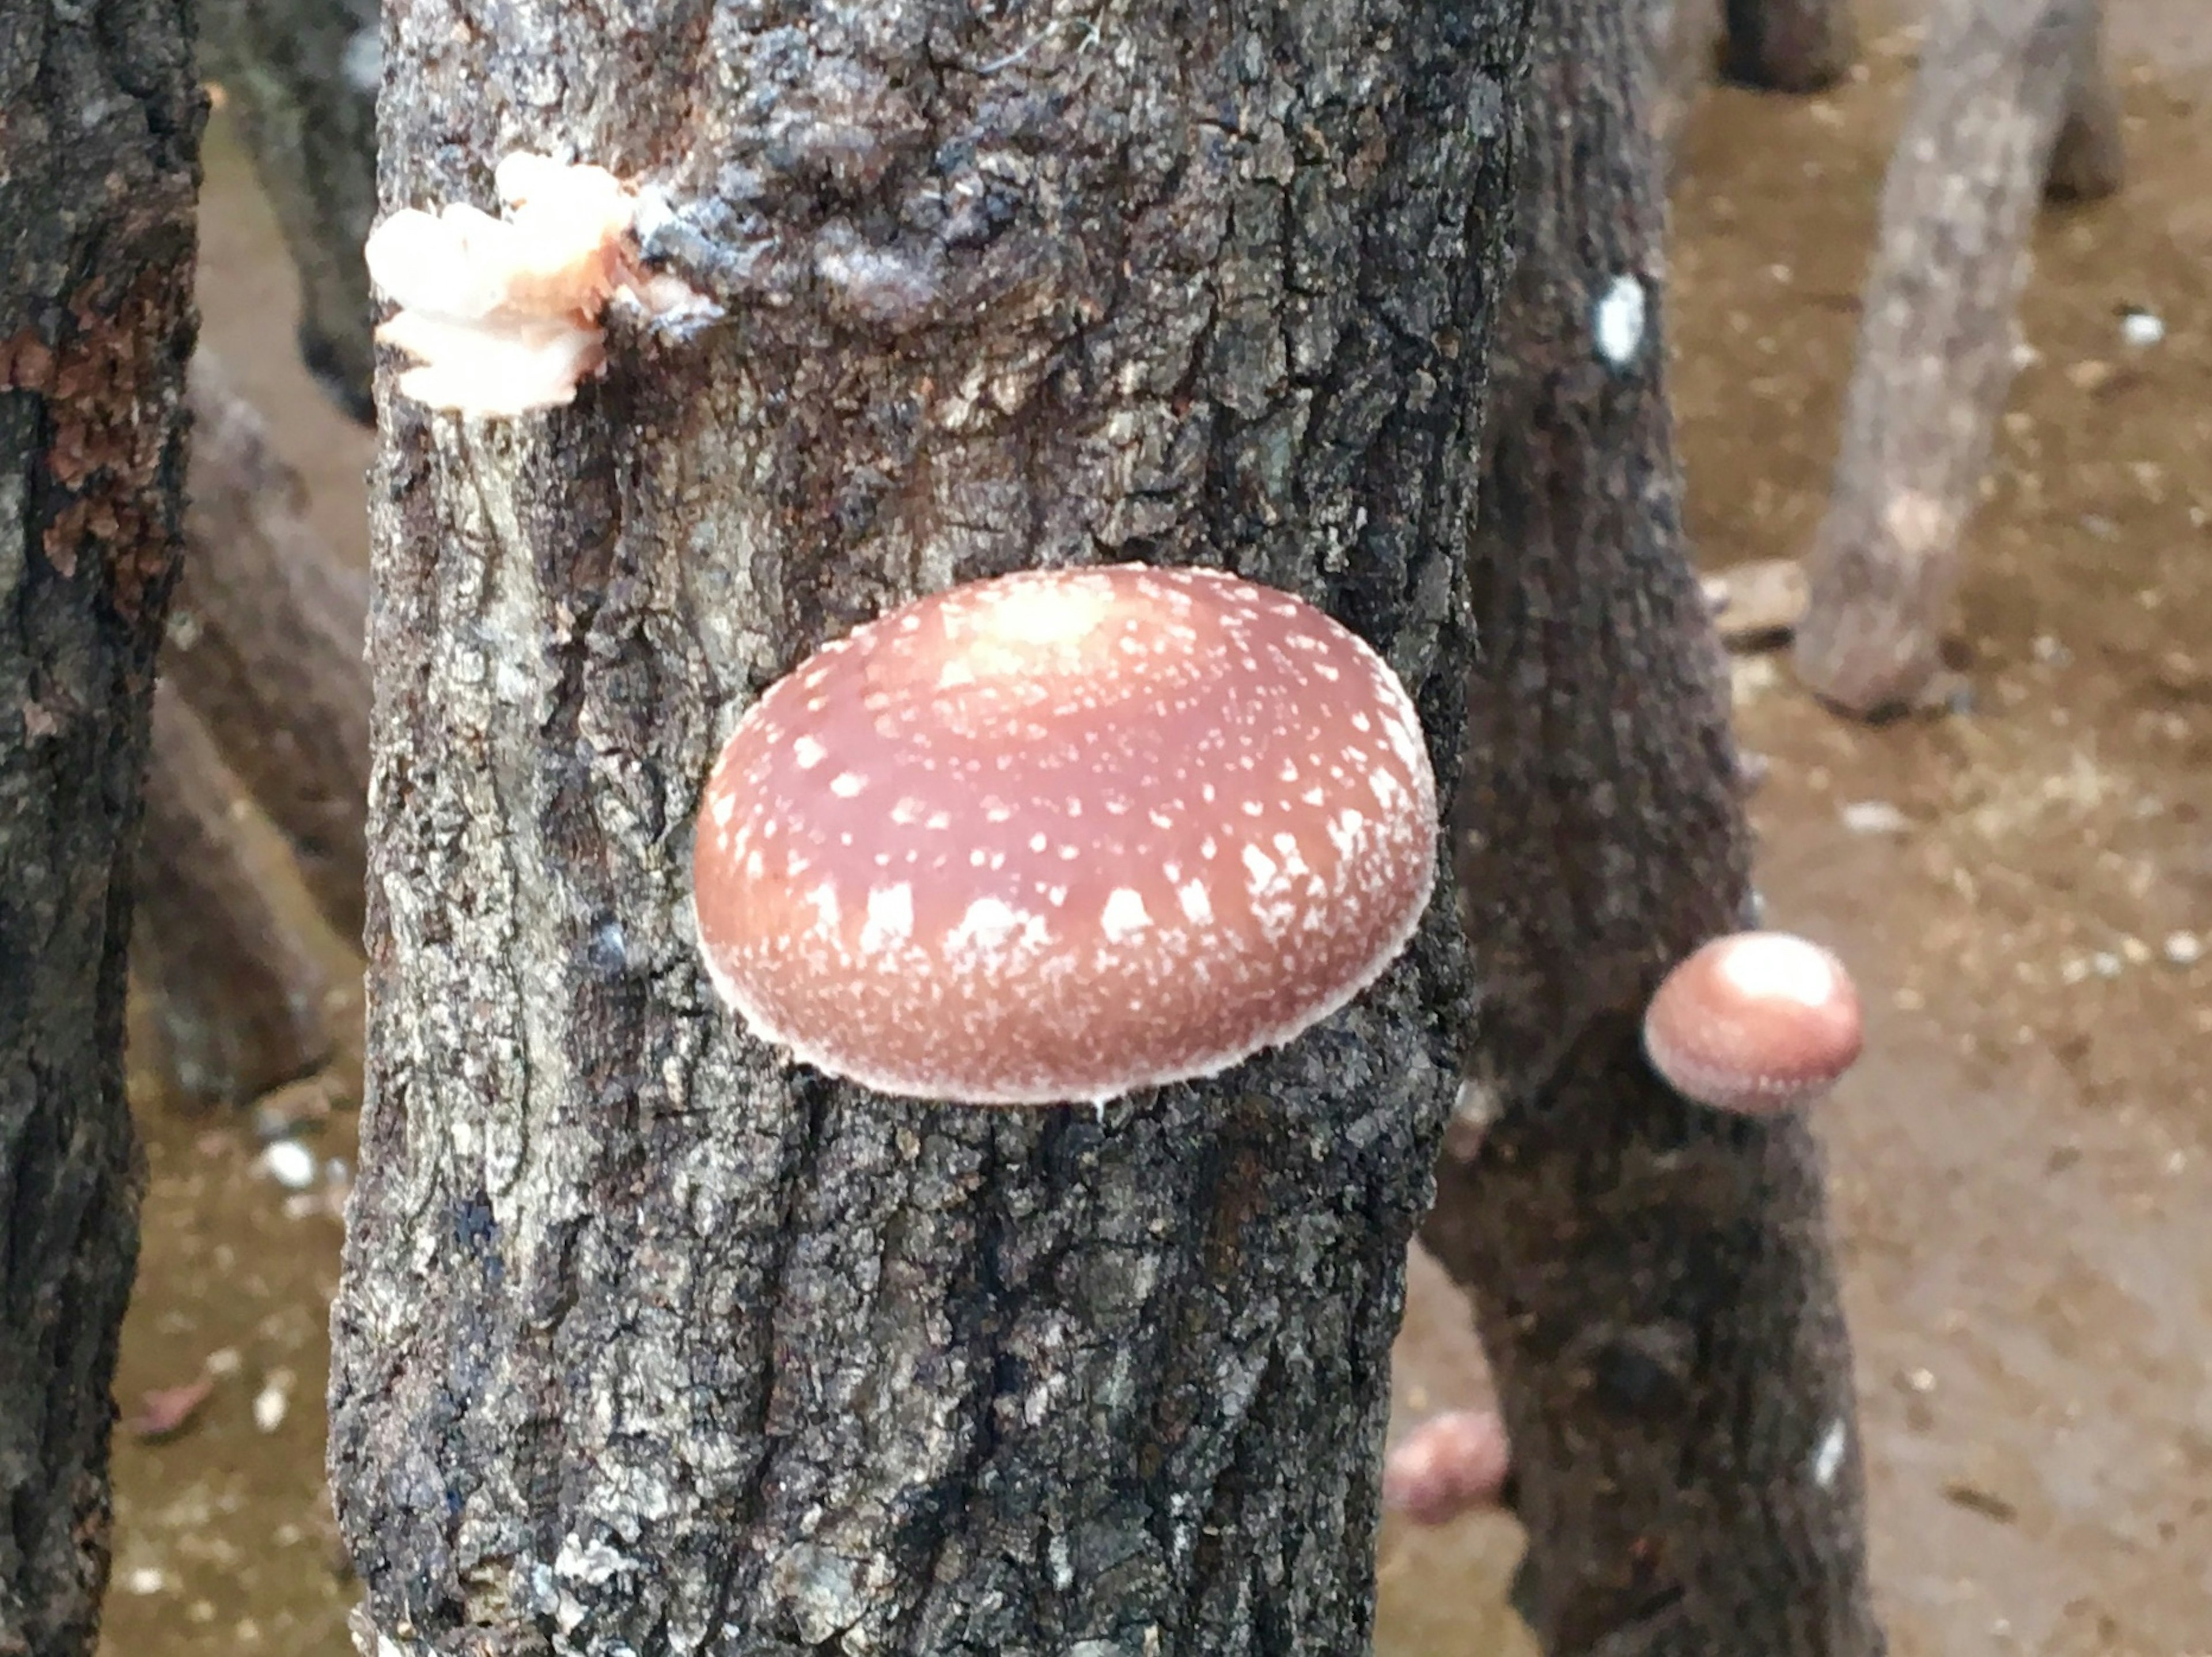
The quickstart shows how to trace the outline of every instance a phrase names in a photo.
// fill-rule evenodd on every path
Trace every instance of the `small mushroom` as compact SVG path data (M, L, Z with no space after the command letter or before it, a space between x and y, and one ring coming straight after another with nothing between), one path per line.
M695 895L702 958L717 990L756 1034L819 1069L892 1094L981 1105L1101 1102L1141 1087L1210 1075L1296 1036L1364 990L1408 942L1431 894L1437 846L1436 786L1413 706L1390 668L1355 635L1304 601L1217 570L1125 566L1024 572L938 593L859 628L776 683L739 720L705 788L695 845Z
M1778 1114L1823 1095L1858 1057L1863 1038L1861 1008L1856 989L1838 957L1808 940L1777 931L1752 931L1725 935L1705 945L1668 972L1645 1010L1644 1043L1653 1068L1681 1095L1712 1108L1759 1117Z
M1425 1526L1445 1524L1468 1512L1500 1505L1510 1468L1510 1446L1502 1417L1494 1409L1448 1410L1414 1427L1385 1456L1382 1488L1384 1506Z

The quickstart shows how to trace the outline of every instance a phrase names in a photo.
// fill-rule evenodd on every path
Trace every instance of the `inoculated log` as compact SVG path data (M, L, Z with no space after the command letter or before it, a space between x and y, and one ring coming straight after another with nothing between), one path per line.
M136 1267L140 1161L125 1095L124 1042L131 882L155 656L182 545L180 488L188 448L182 384L191 342L197 163L206 103L193 71L192 9L172 0L7 0L0 7L0 1652L77 1657L93 1650L110 1555L109 1443L118 1332Z
M368 597L365 573L345 566L305 518L301 481L270 450L260 417L232 390L220 364L204 350L192 363L189 397L197 424L185 525L191 552L178 596L162 670L214 738L227 764L291 844L310 895L334 929L350 941L362 936L370 693L362 652Z
M1477 985L1470 1067L1422 1238L1471 1296L1506 1422L1528 1553L1516 1597L1548 1654L1702 1654L1704 1657L1877 1657L1883 1646L1869 1602L1854 1384L1816 1147L1804 1123L1782 1117L1752 1125L1678 1098L1644 1061L1643 1010L1674 963L1745 912L1749 850L1716 642L1683 543L1680 476L1668 398L1662 176L1651 135L1654 57L1632 12L1611 0L1535 0L1512 277L1501 302L1480 511L1470 564L1478 654L1468 698L1467 763L1454 822L1459 891Z
M325 1011L327 978L301 936L272 901L241 826L244 801L201 723L166 681L156 688L137 886L132 963L139 989L149 996L161 1037L163 1064L176 1097L203 1105L242 1103L320 1066L336 1048Z
M2119 98L2107 68L2104 49L2103 0L2092 0L2096 18L2076 34L2065 116L2054 146L2045 182L2046 200L2071 204L2095 200L2116 192L2125 180L2125 154Z
M368 389L373 366L369 285L362 250L375 212L375 107L381 57L378 0L202 0L202 70L222 85L297 271L302 302L296 340L306 368L336 404L364 424L374 417Z
M2030 265L2028 239L2054 145L2097 15L2096 0L1943 0L1934 14L1910 113L1888 172L1831 502L1808 559L1811 601L1795 646L1798 671L1818 696L1848 713L1867 716L1930 704L1944 689L1942 638L1956 580L1960 537L1976 502L1994 430L2014 371L2014 309Z
M1790 93L1810 93L1832 85L1849 71L1857 55L1858 40L1853 0L1726 0L1727 38L1724 64L1729 77L1745 85Z

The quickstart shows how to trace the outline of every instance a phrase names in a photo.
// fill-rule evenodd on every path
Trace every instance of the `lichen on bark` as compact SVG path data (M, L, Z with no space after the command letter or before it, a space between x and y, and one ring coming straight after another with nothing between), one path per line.
M390 15L382 191L386 208L477 199L506 148L554 149L653 180L678 209L653 241L730 314L688 340L617 332L611 369L569 410L516 425L467 424L389 403L376 481L368 1100L335 1337L331 1461L343 1527L367 1586L363 1648L422 1652L1276 1653L1363 1650L1370 1622L1376 1464L1403 1257L1455 1083L1465 970L1448 899L1382 986L1287 1051L1105 1111L982 1112L891 1102L783 1065L712 1004L688 937L689 817L718 740L750 698L816 644L918 591L1018 567L1124 559L1222 564L1312 598L1382 647L1416 694L1449 787L1470 648L1463 559L1521 9L1359 0L1191 8L1158 0L1005 14L823 3L649 8L617 29L593 11L421 8Z

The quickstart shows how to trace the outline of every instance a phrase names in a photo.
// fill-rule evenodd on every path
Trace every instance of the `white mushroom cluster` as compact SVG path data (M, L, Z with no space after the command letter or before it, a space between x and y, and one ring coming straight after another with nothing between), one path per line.
M605 361L604 313L610 302L628 302L652 318L699 314L713 308L680 279L645 271L632 234L638 195L606 169L518 151L499 162L494 181L506 214L497 217L466 203L450 204L436 213L408 208L392 215L374 230L364 249L371 277L402 307L375 334L416 360L398 381L401 393L432 407L468 414L509 417L572 401L579 381Z

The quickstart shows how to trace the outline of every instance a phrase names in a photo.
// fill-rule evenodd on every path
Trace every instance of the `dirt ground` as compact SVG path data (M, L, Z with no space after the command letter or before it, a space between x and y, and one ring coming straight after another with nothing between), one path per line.
M1863 730L1810 706L1778 657L1739 659L1739 727L1772 768L1753 807L1771 916L1840 948L1871 1002L1868 1057L1822 1112L1864 1412L1878 1590L1898 1657L1969 1652L2173 1657L2212 1654L2212 27L2199 0L2111 0L2132 171L2118 199L2045 220L2022 329L2035 356L2019 379L1969 552L1958 647L1976 698L1962 716ZM126 1328L118 1398L128 1419L145 1393L214 1372L212 1393L185 1430L159 1441L118 1438L116 1565L104 1649L112 1657L343 1657L350 1600L322 1492L320 1402L351 1113L342 1106L306 1142L319 1160L312 1189L289 1192L269 1174L251 1124L190 1119L164 1107L137 1076L151 1173L141 1285ZM1693 533L1708 567L1801 551L1822 509L1879 186L1915 48L1902 30L1873 37L1863 77L1808 101L1713 92L1686 135L1670 313ZM313 487L325 533L358 557L365 438L327 410L295 372L282 252L221 125L211 145L204 295L208 332ZM1437 1531L1385 1530L1381 1657L1529 1652L1501 1600L1520 1543L1510 1520L1481 1514ZM1397 1374L1398 1425L1481 1394L1481 1371L1462 1304L1418 1258ZM2131 346L2120 326L2131 308L2160 319L2162 339Z

